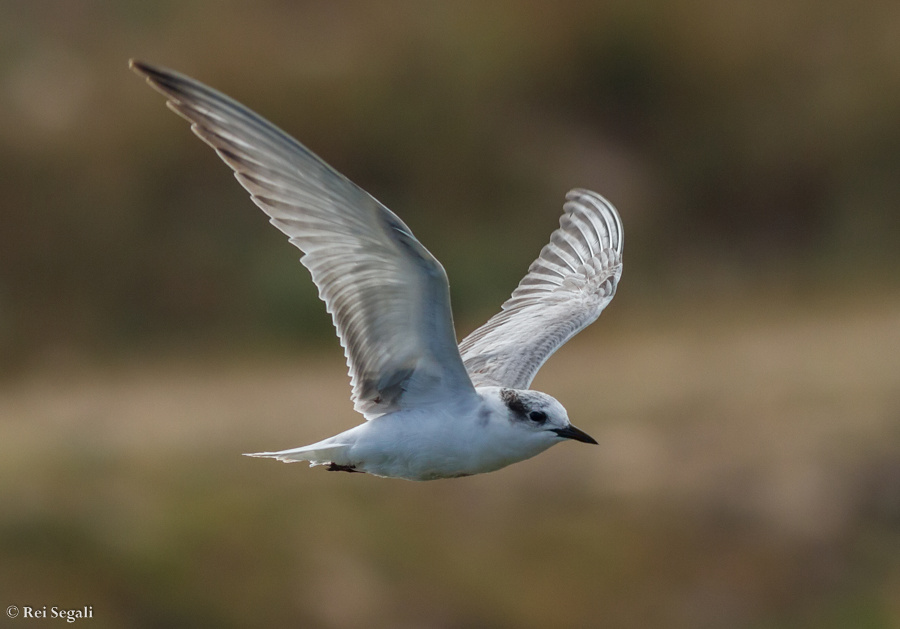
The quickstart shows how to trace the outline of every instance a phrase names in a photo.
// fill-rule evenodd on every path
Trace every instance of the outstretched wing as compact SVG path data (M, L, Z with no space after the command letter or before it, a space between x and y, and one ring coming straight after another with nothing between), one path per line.
M223 161L234 170L236 178L275 225L304 253L300 261L307 267L332 318L347 358L355 409L370 419L388 412L417 405L453 400L475 393L456 346L447 278L442 266L396 215L280 129L230 98L190 78L132 60L131 67L168 98L168 106L192 123L192 131L212 147Z
M527 389L540 367L563 344L596 319L613 298L622 270L623 230L620 218L614 207L599 194L577 188L568 193L560 225L511 296L502 306L501 312L460 342L460 350L466 367L476 387L490 385Z

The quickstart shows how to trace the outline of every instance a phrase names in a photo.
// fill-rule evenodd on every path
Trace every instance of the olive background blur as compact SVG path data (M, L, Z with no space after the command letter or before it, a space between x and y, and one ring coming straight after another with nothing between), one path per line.
M242 626L279 623L321 627L900 627L900 15L897 2L790 1L430 2L211 2L9 2L0 11L0 604L94 608L91 626ZM230 95L286 130L401 216L448 270L460 338L497 310L555 228L568 188L590 187L618 206L626 229L625 268L618 296L599 321L551 359L534 384L566 404L573 421L600 441L598 448L565 443L536 459L484 477L420 484L336 474L245 459L238 453L303 445L355 424L339 342L295 249L267 222L221 162L126 64L131 56L183 72Z

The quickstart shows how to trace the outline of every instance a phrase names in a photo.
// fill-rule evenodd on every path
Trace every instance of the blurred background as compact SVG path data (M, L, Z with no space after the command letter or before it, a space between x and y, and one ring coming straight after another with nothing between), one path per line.
M269 624L320 627L900 628L900 276L900 4L887 0L517 2L498 0L445 2L7 1L0 4L0 471L0 604L93 609L92 627L238 627ZM243 458L239 453L300 446L354 425L345 365L330 323L295 249L267 222L215 156L127 66L130 56L179 70L230 94L292 134L399 214L448 269L460 338L497 310L555 227L568 188L591 187L617 204L626 227L625 272L615 301L597 322L547 363L533 386L555 395L600 445L562 444L539 457L487 476L422 484L345 475Z

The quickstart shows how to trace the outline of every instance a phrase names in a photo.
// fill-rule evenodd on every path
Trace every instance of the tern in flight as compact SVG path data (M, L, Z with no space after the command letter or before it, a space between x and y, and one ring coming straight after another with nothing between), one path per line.
M567 193L560 225L499 312L457 345L451 310L448 279L445 270L397 215L312 153L309 149L252 111L219 92L184 75L132 60L129 66L168 99L167 106L190 122L192 131L215 150L273 224L302 252L301 263L309 270L337 330L348 364L354 407L367 421L343 433L304 447L247 455L328 466L331 471L365 472L376 476L423 480L459 477L494 471L533 456L566 439L595 444L596 440L570 423L566 410L554 397L528 388L541 365L563 344L596 319L613 298L622 270L623 226L615 208L599 194L578 188Z

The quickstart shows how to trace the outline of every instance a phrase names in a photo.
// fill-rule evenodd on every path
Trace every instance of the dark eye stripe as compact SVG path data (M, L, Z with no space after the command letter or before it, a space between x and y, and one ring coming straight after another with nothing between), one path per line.
M545 412L539 411L531 411L529 414L529 418L537 423L542 424L546 422L547 416Z

